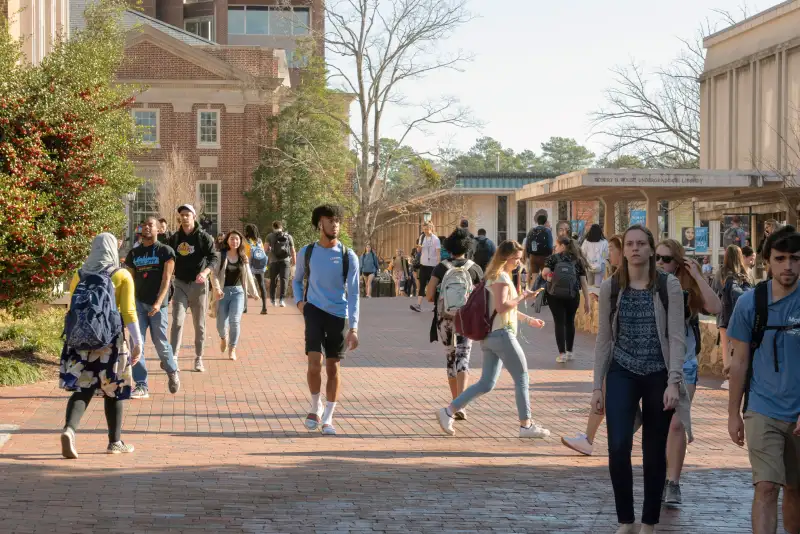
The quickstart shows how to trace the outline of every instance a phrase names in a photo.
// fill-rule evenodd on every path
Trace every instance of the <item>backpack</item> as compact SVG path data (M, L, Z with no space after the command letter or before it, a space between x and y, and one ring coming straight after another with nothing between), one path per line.
M661 271L657 271L656 289L663 307L668 314L669 309L669 298L667 284L668 274ZM616 314L620 291L620 287L616 276L613 275L611 285L610 306L610 319L613 323ZM668 336L668 329L667 331L667 338Z
M750 352L745 384L744 399L742 409L742 413L746 412L749 400L750 387L753 376L753 365L755 354L762 343L764 335L767 330L775 330L776 334L773 339L774 372L780 372L778 358L778 352L777 339L779 333L800 328L800 323L778 326L772 326L768 325L769 308L769 280L760 282L756 285L754 297L755 303L755 313L754 324L751 333Z
M496 310L490 310L489 290L484 279L473 290L469 296L465 305L456 311L453 320L456 333L474 341L482 341L491 333L493 320L497 314Z
M66 315L63 335L66 346L76 350L98 350L111 344L117 336L121 334L123 328L121 315L116 304L114 284L111 279L116 270L84 274L78 270L79 281L71 298L70 307Z
M452 319L456 311L464 307L474 289L472 277L469 271L475 263L467 259L463 266L458 267L454 266L450 261L443 262L448 269L444 275L440 284L437 311L439 316L445 318Z
M276 259L280 261L287 259L291 252L291 245L289 235L282 231L276 234L272 248L273 254Z
M251 269L255 272L265 272L268 262L268 258L263 248L262 242L260 240L251 244L251 252L250 263Z
M727 328L729 322L739 298L753 287L745 281L740 281L730 275L726 280L718 296L719 296L723 303L723 313L720 317L718 326L722 328Z
M730 227L723 233L723 243L726 247L732 244L742 247L746 244L742 242L739 228Z
M574 299L578 296L577 289L579 283L575 261L563 258L557 262L552 271L552 277L548 284L547 291L548 295L555 298L570 299Z
M311 268L311 257L316 243L312 243L306 247L304 262L305 269L304 274L304 286L303 301L307 301ZM342 257L343 279L346 289L350 261L348 248L342 243Z
M548 256L552 254L552 247L548 246L547 228L542 226L538 226L531 229L526 238L526 247L528 255L544 256Z
M492 253L490 243L488 239L477 239L475 245L473 257L474 262L483 268L491 261Z

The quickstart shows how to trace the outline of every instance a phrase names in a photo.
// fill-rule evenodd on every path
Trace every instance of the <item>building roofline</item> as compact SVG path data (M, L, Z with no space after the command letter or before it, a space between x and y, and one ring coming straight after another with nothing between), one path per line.
M776 18L786 13L800 9L800 0L787 0L751 16L733 25L711 34L703 39L703 44L705 48L715 45L737 35Z
M148 24L157 28L160 27L165 27L182 34L193 38L196 40L201 42L206 45L211 45L220 46L216 42L206 39L191 32L189 32L183 29L164 22L160 20L149 16L135 9L127 9L126 11L134 15L147 21Z
M539 179L551 179L560 175L560 173L552 172L502 172L465 172L456 174L456 178L516 178Z

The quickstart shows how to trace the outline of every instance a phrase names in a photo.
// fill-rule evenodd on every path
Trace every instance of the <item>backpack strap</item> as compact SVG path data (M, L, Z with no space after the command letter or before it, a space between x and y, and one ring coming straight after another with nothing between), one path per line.
M761 345L767 327L769 311L769 294L768 281L763 281L756 285L754 297L755 305L755 314L753 327L751 333L750 351L745 386L744 399L742 412L746 412L749 400L750 386L753 375L753 365L755 353ZM775 370L778 370L777 363L777 350L774 354L775 362Z
M307 303L307 298L308 294L310 278L310 272L311 258L315 244L316 243L310 243L306 248L304 259L304 290L303 301Z
M347 282L347 278L349 270L350 259L349 255L349 251L347 247L342 243L342 257L343 275L343 279L346 287Z

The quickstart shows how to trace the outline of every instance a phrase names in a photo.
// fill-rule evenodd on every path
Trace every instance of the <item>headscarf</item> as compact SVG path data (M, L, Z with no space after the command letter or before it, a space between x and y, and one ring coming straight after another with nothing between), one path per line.
M88 257L83 264L81 270L84 272L96 273L119 268L120 263L118 249L118 240L112 233L101 233L94 238L92 244L91 251Z

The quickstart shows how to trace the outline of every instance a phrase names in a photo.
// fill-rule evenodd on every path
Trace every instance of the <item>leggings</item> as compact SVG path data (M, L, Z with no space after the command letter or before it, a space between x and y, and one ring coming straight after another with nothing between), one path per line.
M65 426L77 431L81 419L95 392L96 388L92 388L74 392L68 401L66 412L66 422ZM123 401L114 398L104 397L104 408L108 429L109 444L121 441L121 431L123 419L123 410L124 406Z
M548 302L553 318L555 329L556 340L559 353L572 352L574 343L575 333L575 318L580 302L580 297L573 299L569 299L555 298L548 295Z
M255 272L253 275L258 287L262 305L262 311L267 311L267 298L266 277L266 273L261 273Z

